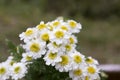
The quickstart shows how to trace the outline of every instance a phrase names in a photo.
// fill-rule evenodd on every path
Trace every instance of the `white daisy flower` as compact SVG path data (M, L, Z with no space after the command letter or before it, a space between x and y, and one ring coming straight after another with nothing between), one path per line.
M44 58L45 62L46 60L46 65L50 65L51 64L53 66L58 62L62 61L61 60L61 58L59 54L58 53L54 53L50 51L48 51Z
M89 76L87 77L91 79L89 80L94 80L99 78L99 70L97 66L95 65L90 65L86 67L86 73L87 75L85 76Z
M77 43L77 39L74 35L70 35L72 36L69 36L68 41L70 44L74 44Z
M25 63L14 63L12 67L11 68L11 78L15 80L17 80L23 78L27 72L27 68Z
M81 30L79 29L82 29L81 24L76 22L77 21L72 20L68 20L68 25L71 29L70 32L73 33L77 33Z
M73 69L82 68L86 66L85 60L85 56L80 53L76 51L75 51L69 55L72 57L72 61L71 64L72 62L72 67Z
M69 34L66 32L60 29L56 29L52 32L54 33L51 33L50 41L52 42L56 42L57 44L61 44L67 40L65 39L68 39Z
M1 63L0 64L0 80L4 80L9 79L10 73L9 68L11 67L7 64L5 63L7 62L3 62Z
M28 62L32 60L33 59L31 54L30 56L29 53L23 53L22 56L21 62L24 62L22 63L27 62Z
M36 26L37 30L39 31L46 30L47 29L47 25L43 22L45 21L41 21L39 25Z
M63 23L63 20L55 19L57 20L52 21L51 24L53 27L53 28L57 28L60 27L61 23Z
M37 37L41 39L40 40L47 42L49 42L49 40L51 36L51 32L50 31L46 29L47 30L40 31L39 33L39 37Z
M67 72L72 69L71 64L71 60L70 56L66 55L62 55L60 56L62 60L60 62L56 63L55 68L61 72Z
M69 71L69 75L71 79L72 77L72 80L86 80L81 78L84 78L85 74L86 76L85 71L85 67L82 68L78 68L74 70Z
M39 40L33 40L29 42L25 45L23 45L23 48L27 51L28 55L33 57L33 59L36 59L41 57L41 56L45 54L46 51L45 47L46 49L46 43Z
M71 44L67 43L68 44L63 44L65 49L65 52L68 53L73 53L71 52L75 51L76 44L75 46L75 44Z
M98 61L91 57L87 57L86 60L85 60L88 65L94 64L97 65L99 64Z
M27 30L19 35L20 39L20 40L24 40L25 43L26 41L26 43L31 40L37 37L37 32L36 28L28 28Z

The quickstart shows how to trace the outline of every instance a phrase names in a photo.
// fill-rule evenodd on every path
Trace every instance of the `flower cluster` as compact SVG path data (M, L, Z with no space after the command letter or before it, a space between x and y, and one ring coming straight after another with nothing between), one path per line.
M13 57L11 56L9 56L7 60L4 62L0 63L0 80L6 80L10 78L16 80L17 80L24 77L27 72L27 66L26 65L28 64L20 62L15 62L13 61Z
M80 23L77 23L77 22L73 20L69 20L65 21L61 18L59 18L55 20L50 22L44 23L44 21L41 21L40 24L34 27L29 28L24 32L19 35L20 39L24 41L24 45L23 43L22 46L25 51L26 52L22 53L22 58L20 62L16 62L18 63L12 61L12 56L9 57L5 62L1 63L0 64L0 80L5 80L9 78L10 77L13 79L17 80L22 78L23 77L24 77L27 72L27 64L31 62L31 60L34 60L39 58L43 58L45 62L46 65L56 67L54 68L60 72L69 72L69 75L72 80L94 80L99 79L99 68L97 67L98 63L97 60L96 60L91 57L87 57L82 54L76 50L76 46L77 40L76 36L73 34L80 32L81 27L82 28Z

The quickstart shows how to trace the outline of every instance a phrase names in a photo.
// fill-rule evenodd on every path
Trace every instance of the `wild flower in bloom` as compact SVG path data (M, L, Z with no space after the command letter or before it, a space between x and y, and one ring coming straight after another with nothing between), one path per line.
M9 69L10 67L7 63L3 62L1 63L0 64L0 80L5 80L9 79L10 73Z
M52 21L50 21L46 23L43 21L40 22L37 26L30 28L26 29L26 31L21 33L19 36L21 41L22 39L24 43L22 46L25 52L22 53L20 62L15 61L14 57L12 56L9 57L5 62L1 63L0 64L0 80L5 80L10 78L8 77L10 77L15 80L18 80L24 77L28 71L29 63L33 64L34 60L40 59L43 59L46 65L48 66L52 66L57 70L60 72L67 72L69 73L69 77L73 79L71 80L94 80L99 79L99 77L100 69L96 66L98 66L98 61L91 57L87 57L81 53L76 50L77 38L74 34L80 32L80 31L82 28L81 24L73 20L68 20L64 21L63 18L59 18Z
M55 53L51 51L48 51L44 58L45 62L46 60L46 65L50 65L51 64L52 66L56 66L54 65L62 60L59 54L56 52Z
M11 68L11 75L12 79L17 80L23 78L27 72L27 68L25 63L14 63L12 67Z

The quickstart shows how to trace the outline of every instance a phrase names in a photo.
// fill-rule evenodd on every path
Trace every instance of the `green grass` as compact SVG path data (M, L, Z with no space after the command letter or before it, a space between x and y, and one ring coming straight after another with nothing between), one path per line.
M105 20L93 20L85 18L79 15L71 19L77 20L76 21L81 23L83 26L83 28L79 34L77 34L78 38L78 45L77 49L82 53L88 56L90 56L90 55L99 60L100 63L120 63L120 58L119 60L120 54L120 35L119 37L120 31L120 22L119 24L120 19L115 17L110 18ZM41 20L45 21L54 20L57 16L58 18L58 14L55 14L51 12L47 13L42 12L39 7L33 5L25 4L19 4L18 2L18 4L3 6L5 5L0 5L0 54L0 61L3 60L5 60L9 54L7 51L8 48L7 47L5 43L5 40L6 38L12 40L15 44L19 44L20 43L18 35L22 32L29 27L32 27L38 25ZM68 14L61 14L66 18L70 18L71 17L66 15Z

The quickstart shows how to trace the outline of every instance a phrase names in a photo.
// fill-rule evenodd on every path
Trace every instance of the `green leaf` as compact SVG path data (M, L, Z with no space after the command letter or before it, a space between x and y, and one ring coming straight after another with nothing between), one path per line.
M11 53L15 53L16 52L16 48L15 44L11 41L7 39L6 38L6 43L9 49L10 54Z
M23 54L24 50L20 45L16 46L13 42L7 39L6 38L6 42L9 49L8 52L14 57L13 60L17 62L19 62L20 61L22 57L22 52Z

